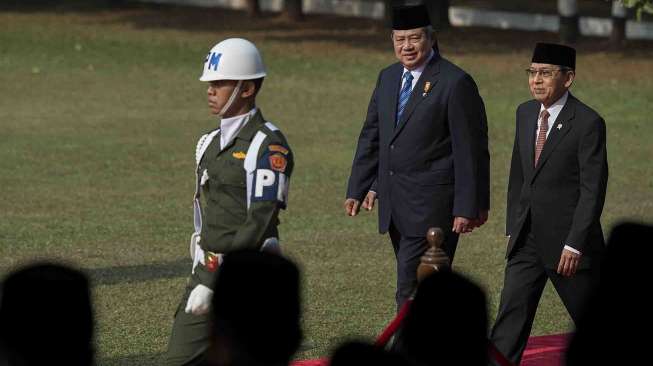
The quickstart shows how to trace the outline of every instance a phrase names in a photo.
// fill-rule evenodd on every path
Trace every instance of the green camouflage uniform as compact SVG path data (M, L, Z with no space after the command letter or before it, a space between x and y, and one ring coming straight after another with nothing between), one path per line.
M195 255L203 261L195 260L192 274L180 303L176 310L172 333L169 343L166 364L172 366L201 364L202 356L208 345L209 328L209 315L198 316L184 312L190 293L199 283L213 289L215 272L219 262L219 254L227 254L232 251L242 249L260 249L267 238L278 238L278 215L280 207L285 209L289 179L293 169L293 155L283 134L273 125L263 119L261 112L257 111L224 149L220 150L219 130L202 136L198 144L198 150L213 136L202 155L199 151L197 176L202 210L201 217L201 231L199 243L204 255ZM258 146L258 153L249 157L253 145Z

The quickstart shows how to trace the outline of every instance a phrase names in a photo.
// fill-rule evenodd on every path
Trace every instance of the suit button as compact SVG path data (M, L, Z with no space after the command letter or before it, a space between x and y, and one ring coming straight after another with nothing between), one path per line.
M389 171L389 175L392 176L394 175L394 171Z
M395 146L394 145L390 145L390 149L393 150L394 150Z

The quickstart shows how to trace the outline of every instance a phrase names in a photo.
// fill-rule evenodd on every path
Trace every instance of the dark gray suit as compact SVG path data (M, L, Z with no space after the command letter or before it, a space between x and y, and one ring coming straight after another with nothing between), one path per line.
M489 210L489 159L486 115L483 103L473 79L465 72L439 55L437 50L414 87L400 121L395 121L403 68L402 64L396 63L381 71L368 108L368 113L359 138L348 186L347 197L362 200L373 184L378 194L379 232L384 233L389 231L397 257L398 273L397 303L401 304L410 294L414 287L419 256L424 252L425 233L429 227L441 227L446 234L445 249L452 259L456 248L458 236L451 232L454 216L476 218L481 210ZM426 83L430 83L431 89L425 94Z
M537 122L541 104L534 100L521 104L517 110L517 120L508 191L506 234L510 236L506 256L508 260L498 316L492 334L492 339L499 350L517 365L520 361L547 277L551 280L572 318L577 321L584 303L598 280L598 266L605 248L600 221L606 191L608 175L605 122L596 112L569 94L568 99L553 125L536 166L534 166L534 153ZM583 252L577 272L571 279L555 273L565 244Z

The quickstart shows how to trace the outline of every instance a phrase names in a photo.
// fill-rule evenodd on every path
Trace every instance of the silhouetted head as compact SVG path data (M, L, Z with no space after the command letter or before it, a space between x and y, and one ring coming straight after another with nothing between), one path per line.
M653 302L648 292L653 279L650 268L651 258L653 258L653 226L631 223L617 225L612 231L601 267L600 283L587 305L586 311L580 319L567 353L567 366L610 364L640 364L642 359L648 358L648 338L640 335L648 333L653 322Z
M212 329L212 348L209 352L209 358L216 356L227 360L212 360L217 364L229 363L234 364L280 364L287 363L298 348L301 339L300 318L300 287L299 270L292 262L278 255L255 251L241 251L228 254L219 268L212 303L213 324ZM246 359L253 359L249 363Z
M485 295L481 288L461 275L453 272L435 272L420 283L415 297L398 336L397 349L413 362L424 365L463 365L470 366L487 364L487 312Z
M4 344L10 364L25 365L51 365L58 364L70 366L92 365L93 361L93 317L88 280L84 274L71 268L56 264L42 263L27 266L8 275L3 282L0 306L0 338Z
M364 365L385 366L403 366L408 365L407 361L401 356L397 354L385 351L384 349L362 342L353 341L347 342L339 346L332 355L329 366L360 366Z

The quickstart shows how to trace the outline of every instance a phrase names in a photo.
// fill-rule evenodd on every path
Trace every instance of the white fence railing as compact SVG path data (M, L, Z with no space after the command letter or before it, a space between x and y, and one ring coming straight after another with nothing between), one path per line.
M475 26L508 29L557 32L559 28L559 19L557 15L551 15L488 10L465 7L451 7L449 13L450 21L453 26ZM308 14L332 14L379 19L384 17L385 7L383 1L333 0L303 0L303 11ZM585 17L580 17L580 30L582 35L595 36L609 36L612 29L611 18ZM140 0L145 2L177 4L183 4L206 7L222 7L236 9L244 9L246 0ZM653 39L653 23L646 22L626 21L626 38L631 39ZM260 0L260 5L263 11L280 11L284 0Z

